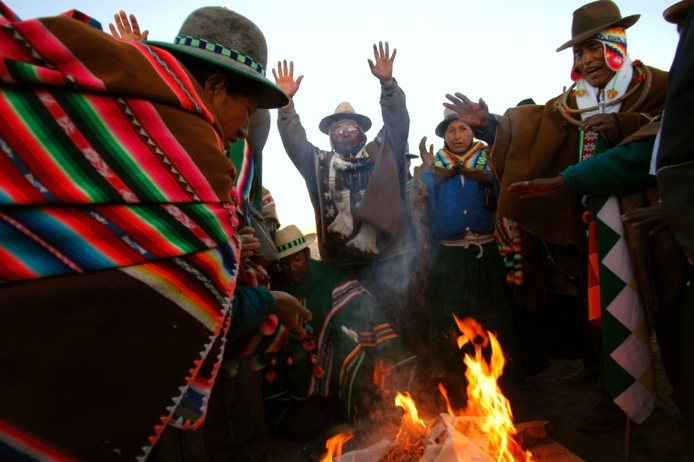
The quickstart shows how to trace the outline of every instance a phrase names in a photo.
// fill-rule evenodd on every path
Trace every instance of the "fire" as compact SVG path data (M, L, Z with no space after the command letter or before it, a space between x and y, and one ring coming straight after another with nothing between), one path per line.
M462 334L457 338L457 344L460 349L469 342L475 349L474 357L466 353L464 361L467 367L465 375L468 381L467 392L467 407L461 412L455 412L449 401L445 388L439 384L439 389L445 399L448 413L426 424L420 417L414 401L408 393L396 395L395 404L406 411L395 440L387 451L374 460L385 461L402 461L419 460L423 453L428 454L427 460L442 461L492 460L498 462L533 462L532 454L521 447L512 436L516 434L510 404L497 384L498 378L502 375L505 363L504 353L497 339L491 332L487 332L472 318L459 319L454 318ZM333 453L340 457L342 445L353 437L352 433L331 438L326 444L328 452L320 462L333 462ZM492 350L489 361L484 357L483 350Z
M480 430L485 433L490 442L490 446L488 450L497 462L513 462L519 459L527 461L532 460L531 452L523 450L512 437L516 433L512 418L512 413L509 401L503 394L498 386L497 381L502 374L505 363L504 354L496 337L490 332L486 332L471 317L461 320L456 317L456 322L462 333L458 340L459 348L470 341L475 347L475 357L466 355L464 361L467 367L465 375L468 380L467 394L468 399L465 415L479 416L483 418L479 424ZM482 348L491 344L491 358L489 364L483 356Z
M333 456L340 458L342 455L342 446L354 436L354 432L350 432L343 434L339 434L331 438L326 441L326 446L327 452L319 462L333 462Z
M426 428L424 421L419 418L418 411L414 402L409 393L406 392L404 395L398 392L395 399L395 404L406 410L406 414L409 418L410 422L416 425L420 425L424 428Z

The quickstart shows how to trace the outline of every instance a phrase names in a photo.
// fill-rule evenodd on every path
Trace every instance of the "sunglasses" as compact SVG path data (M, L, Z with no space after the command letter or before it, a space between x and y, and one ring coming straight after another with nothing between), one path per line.
M350 133L354 132L358 132L358 128L356 125L352 124L348 124L346 125L342 125L334 128L331 133L333 135L338 135Z

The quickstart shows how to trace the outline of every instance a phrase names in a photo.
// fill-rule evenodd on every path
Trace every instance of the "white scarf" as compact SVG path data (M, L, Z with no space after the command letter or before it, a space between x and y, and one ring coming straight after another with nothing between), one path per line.
M611 101L617 99L626 93L634 72L631 59L627 54L623 67L618 71L615 74L602 90L590 85L583 79L579 80L576 85L576 90L583 94L579 96L577 92L576 101L579 109L583 109L599 105L597 110L582 113L580 118L585 119L591 116L602 113L610 113L619 112L621 106L621 102L608 107L607 104ZM608 98L607 93L611 88L617 91L613 98ZM585 90L585 92L580 92L580 90Z

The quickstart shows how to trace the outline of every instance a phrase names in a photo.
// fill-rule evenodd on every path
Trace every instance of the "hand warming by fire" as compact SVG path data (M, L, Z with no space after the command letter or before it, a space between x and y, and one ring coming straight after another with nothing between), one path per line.
M496 382L503 372L505 361L504 354L496 337L471 318L459 319L455 317L456 323L462 334L457 339L458 349L469 343L474 346L474 355L466 354L464 360L466 367L465 376L468 382L467 391L467 407L461 411L454 410L450 404L444 386L438 386L446 402L447 412L427 422L420 418L415 402L407 392L396 394L395 404L405 410L400 427L392 442L382 441L367 448L342 454L342 445L353 437L354 433L337 435L326 442L327 453L320 462L456 462L461 461L532 462L532 454L514 440L515 431L510 404ZM486 359L482 349L491 348L491 357Z

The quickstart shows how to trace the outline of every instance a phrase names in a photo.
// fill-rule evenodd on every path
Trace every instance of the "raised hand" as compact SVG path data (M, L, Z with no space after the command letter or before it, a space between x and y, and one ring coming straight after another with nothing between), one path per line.
M388 42L385 42L385 49L383 42L379 42L378 48L376 44L373 45L374 55L374 62L370 58L368 61L372 74L380 80L381 84L387 87L393 85L393 62L396 55L397 51L394 47L392 55L390 55Z
M478 103L473 102L462 93L456 92L454 96L446 93L446 97L451 103L443 102L444 106L454 111L458 114L460 120L474 128L486 129L489 123L490 116L488 107L481 97Z
M434 161L433 144L431 144L427 152L426 145L427 137L423 137L419 144L420 157L422 161L422 169L425 171L433 171Z
M282 62L278 62L277 69L271 69L277 86L291 99L295 95L299 88L300 84L303 79L303 75L300 76L294 81L294 68L293 61L290 61L287 65L287 60L283 60Z
M114 15L115 26L111 23L109 23L109 28L112 36L123 40L132 41L142 41L147 40L148 34L148 29L141 33L137 19L133 13L129 17L122 9L119 13Z

